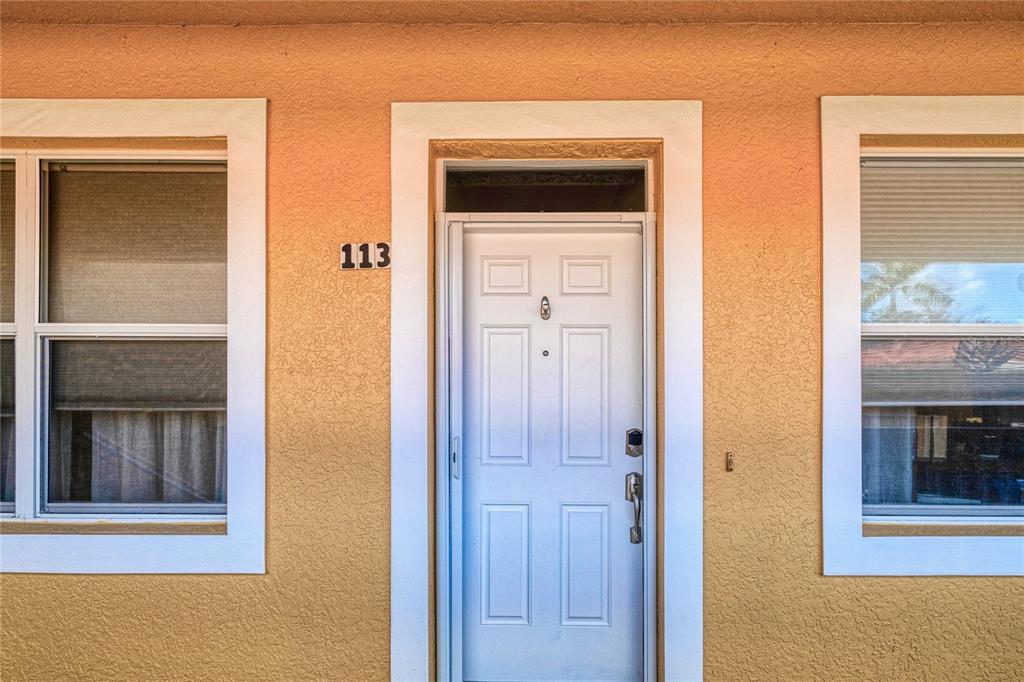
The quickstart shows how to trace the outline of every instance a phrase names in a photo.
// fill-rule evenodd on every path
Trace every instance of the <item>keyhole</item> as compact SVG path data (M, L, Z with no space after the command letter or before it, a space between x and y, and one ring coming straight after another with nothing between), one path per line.
M549 356L549 352L548 350L544 350L542 353L542 354L544 357L548 357Z

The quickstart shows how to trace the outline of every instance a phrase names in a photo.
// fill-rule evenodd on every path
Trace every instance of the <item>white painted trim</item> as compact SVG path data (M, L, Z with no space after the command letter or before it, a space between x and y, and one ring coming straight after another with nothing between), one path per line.
M228 487L227 535L219 536L0 535L0 571L20 572L103 573L263 573L265 568L265 355L266 99L182 100L7 100L0 106L0 131L6 136L87 138L98 137L226 137L228 146L228 325L187 325L161 326L103 325L105 331L123 335L149 335L177 332L184 335L213 336L226 334L228 347ZM225 158L225 154L139 151L20 150L22 169L18 237L18 348L17 443L18 471L16 516L30 522L39 517L37 427L35 415L39 405L37 370L39 340L45 332L88 334L89 325L38 325L34 289L38 278L37 189L28 164L40 158Z
M37 334L52 338L111 336L126 337L225 337L228 332L228 324L140 324L126 323L104 324L72 323L37 323L34 328Z
M392 107L392 152L391 421L392 425L391 500L391 679L406 681L428 679L430 655L429 564L428 426L429 308L427 277L429 263L428 158L430 140L464 138L531 139L556 138L659 138L664 140L663 256L672 266L663 273L664 298L678 304L665 306L662 332L665 351L664 378L664 548L664 675L666 680L700 680L703 672L702 622L703 424L701 248L701 102L692 101L607 101L581 102L394 103Z
M461 549L463 545L463 414L463 383L451 380L453 376L463 376L463 344L451 342L463 338L462 314L464 309L462 299L464 270L462 253L464 242L463 223L458 220L447 220L444 214L438 214L434 224L437 248L436 273L437 290L436 313L437 344L436 349L436 425L438 440L435 459L437 492L436 516L437 558L436 568L437 590L437 679L442 680L462 680L462 605L463 583Z
M644 671L645 681L652 682L658 681L658 548L660 532L657 513L660 502L658 494L659 483L658 466L659 446L657 410L657 378L658 374L657 337L657 264L656 237L657 227L656 214L652 211L645 216L642 233L642 263L643 337L642 386L643 404L642 427L644 451L642 474L644 483L642 515L643 541ZM653 208L653 201L647 204Z
M1019 575L1024 573L1024 537L863 537L861 492L860 261L860 134L1024 134L1024 96L891 97L842 97L822 97L823 303L823 519L824 571L825 575Z
M1018 148L964 147L937 148L911 147L863 147L860 154L864 157L900 157L923 158L967 156L974 157L991 157L995 158L1020 156L1022 151Z
M512 160L494 159L451 159L443 161L445 169L458 170L472 170L482 168L490 170L511 170L544 169L558 170L567 169L581 170L598 169L602 170L613 169L645 169L649 163L645 160L613 159L516 159Z

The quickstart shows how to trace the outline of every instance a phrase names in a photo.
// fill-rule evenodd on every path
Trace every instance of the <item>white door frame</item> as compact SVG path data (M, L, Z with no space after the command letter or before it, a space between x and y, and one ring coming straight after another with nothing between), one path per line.
M589 234L629 232L642 236L641 292L643 301L642 322L642 377L644 452L642 472L644 482L643 529L643 636L644 680L654 682L657 678L657 451L657 420L656 273L655 213L509 213L503 214L439 213L435 220L436 271L435 408L435 495L436 539L437 679L444 682L462 682L462 525L463 351L463 234L473 232ZM532 167L530 161L522 161L517 167Z
M429 381L431 355L429 281L430 259L429 142L439 139L621 139L654 138L663 140L662 196L660 256L668 265L659 271L663 304L660 332L662 347L662 479L663 673L666 680L700 680L703 672L702 601L703 451L701 233L701 103L696 101L607 101L577 102L393 103L392 110L391 431L391 676L398 681L430 679L431 637L434 620L431 610L430 402L434 388Z

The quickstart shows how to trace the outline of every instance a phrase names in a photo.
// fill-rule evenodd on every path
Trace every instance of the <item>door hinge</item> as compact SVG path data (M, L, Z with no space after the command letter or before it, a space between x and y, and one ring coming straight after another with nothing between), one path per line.
M458 436L455 436L451 441L450 454L451 474L455 479L459 479L460 455L459 448L460 440Z

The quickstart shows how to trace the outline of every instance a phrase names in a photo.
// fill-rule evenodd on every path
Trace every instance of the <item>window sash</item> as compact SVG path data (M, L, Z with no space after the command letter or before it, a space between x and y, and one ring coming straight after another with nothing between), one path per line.
M164 502L117 503L109 502L49 502L50 454L50 423L51 397L49 393L52 379L47 366L51 341L74 341L107 342L128 341L173 342L179 340L211 340L228 342L226 334L216 335L199 330L196 334L182 334L180 329L165 330L163 334L146 333L140 329L134 337L102 330L103 325L94 325L96 331L88 336L73 332L62 333L57 329L48 334L38 334L38 388L40 396L38 418L40 444L37 457L39 476L39 516L48 518L63 514L73 515L68 518L88 518L89 514L128 520L158 515L160 519L172 520L176 514L189 518L200 515L222 520L227 514L227 503L182 502L178 503ZM186 411L218 411L227 413L226 404L214 407L189 407ZM147 411L161 412L167 410L156 409ZM64 325L47 325L58 328ZM55 412L62 409L54 407Z
M197 322L224 323L227 287L226 266L226 214L211 213L181 225L182 210L226 207L225 161L183 162L179 160L153 161L124 160L111 156L91 161L56 159L50 154L39 160L39 321L68 322L186 323ZM99 270L88 257L99 249L107 257ZM156 210L151 221L130 220L148 208ZM117 286L118 277L133 278L135 287ZM126 201L107 212L114 194ZM172 287L158 285L159 279L178 279ZM117 231L127 228L130 233L118 243ZM84 216L81 210L92 207L95 211Z
M13 243L1 245L11 251L0 256L11 269L10 277L13 285L13 291L7 291L4 285L0 282L0 296L11 297L10 303L5 299L0 307L6 310L0 316L0 339L13 341L15 351L12 365L4 368L5 373L11 373L12 378L16 378L17 339L17 320L18 262L17 245L18 228L21 222L19 213L25 208L21 205L20 183L22 176L22 163L16 155L0 154L0 159L3 163L3 172L5 176L4 197L14 204L13 223L9 237L13 237ZM12 515L15 511L16 501L0 501L0 517ZM14 394L4 397L3 402L13 403L15 409L17 404ZM17 450L16 446L12 463L17 476ZM12 408L10 416L4 411L4 418L14 416ZM15 417L14 428L17 429L17 418ZM15 481L15 494L17 494L17 485ZM11 312L8 316L6 308Z
M144 165L157 170L167 170L161 163L193 160L208 172L224 172L211 164L227 162L227 153L130 150L105 151L48 149L37 153L31 150L1 153L0 157L16 159L19 185L17 215L15 323L1 325L0 334L16 338L16 473L15 504L0 506L0 516L24 518L64 518L77 520L110 519L119 521L154 520L171 523L178 521L223 520L227 515L227 504L189 503L47 503L46 445L44 441L48 407L44 397L43 361L46 343L51 340L180 339L217 339L229 341L229 324L155 323L56 323L42 321L45 268L40 257L45 251L43 208L40 204L40 170L49 161L72 162L81 161L91 168L97 160L121 168L126 163L152 162ZM32 443L29 454L22 453L24 442ZM224 284L230 290L230 280Z
M976 154L974 150L943 151L941 159L926 159L930 154L907 152L868 151L861 149L860 172L862 184L864 169L903 168L946 168L953 180L957 170L965 166L964 159L969 159L973 169L994 169L997 174L1012 168L1017 175L1024 164L1020 150L1011 150L1012 158L984 157L988 154ZM861 339L948 339L981 337L1024 338L1024 324L952 323L863 323L859 326ZM987 519L1011 519L1024 517L1024 506L989 505L866 504L861 503L861 514L864 522L892 521L894 517L912 521L916 517L933 520L938 517L954 520ZM904 213L912 224L919 220L920 207L911 202L892 201L890 205L894 217ZM865 225L865 217L861 214L859 238L861 249L858 261L864 263L864 239L869 239L878 246L880 239L877 229ZM939 403L914 401L902 403L865 401L861 395L861 412L866 407L919 406L934 406ZM971 405L1019 405L1019 401L1002 402L970 402ZM1004 205L1007 194L1004 187L993 192ZM994 219L997 224L1006 217L998 214ZM863 467L864 450L862 446L859 458ZM965 194L987 194L970 189ZM908 174L902 181L913 181ZM863 382L863 366L859 374ZM996 238L1004 234L997 230ZM858 318L862 311L858 307ZM1005 213L1005 205L1000 210Z
M888 521L890 516L911 517L939 517L956 519L960 517L983 518L987 520L1012 519L1024 517L1024 506L994 505L951 505L901 504L864 504L864 514L866 518Z
M121 503L99 502L95 503L77 502L45 502L42 512L47 518L56 518L65 515L73 519L88 519L91 515L105 518L112 516L129 520L133 517L155 517L161 520L172 518L176 515L204 516L204 520L220 520L227 514L227 503Z

